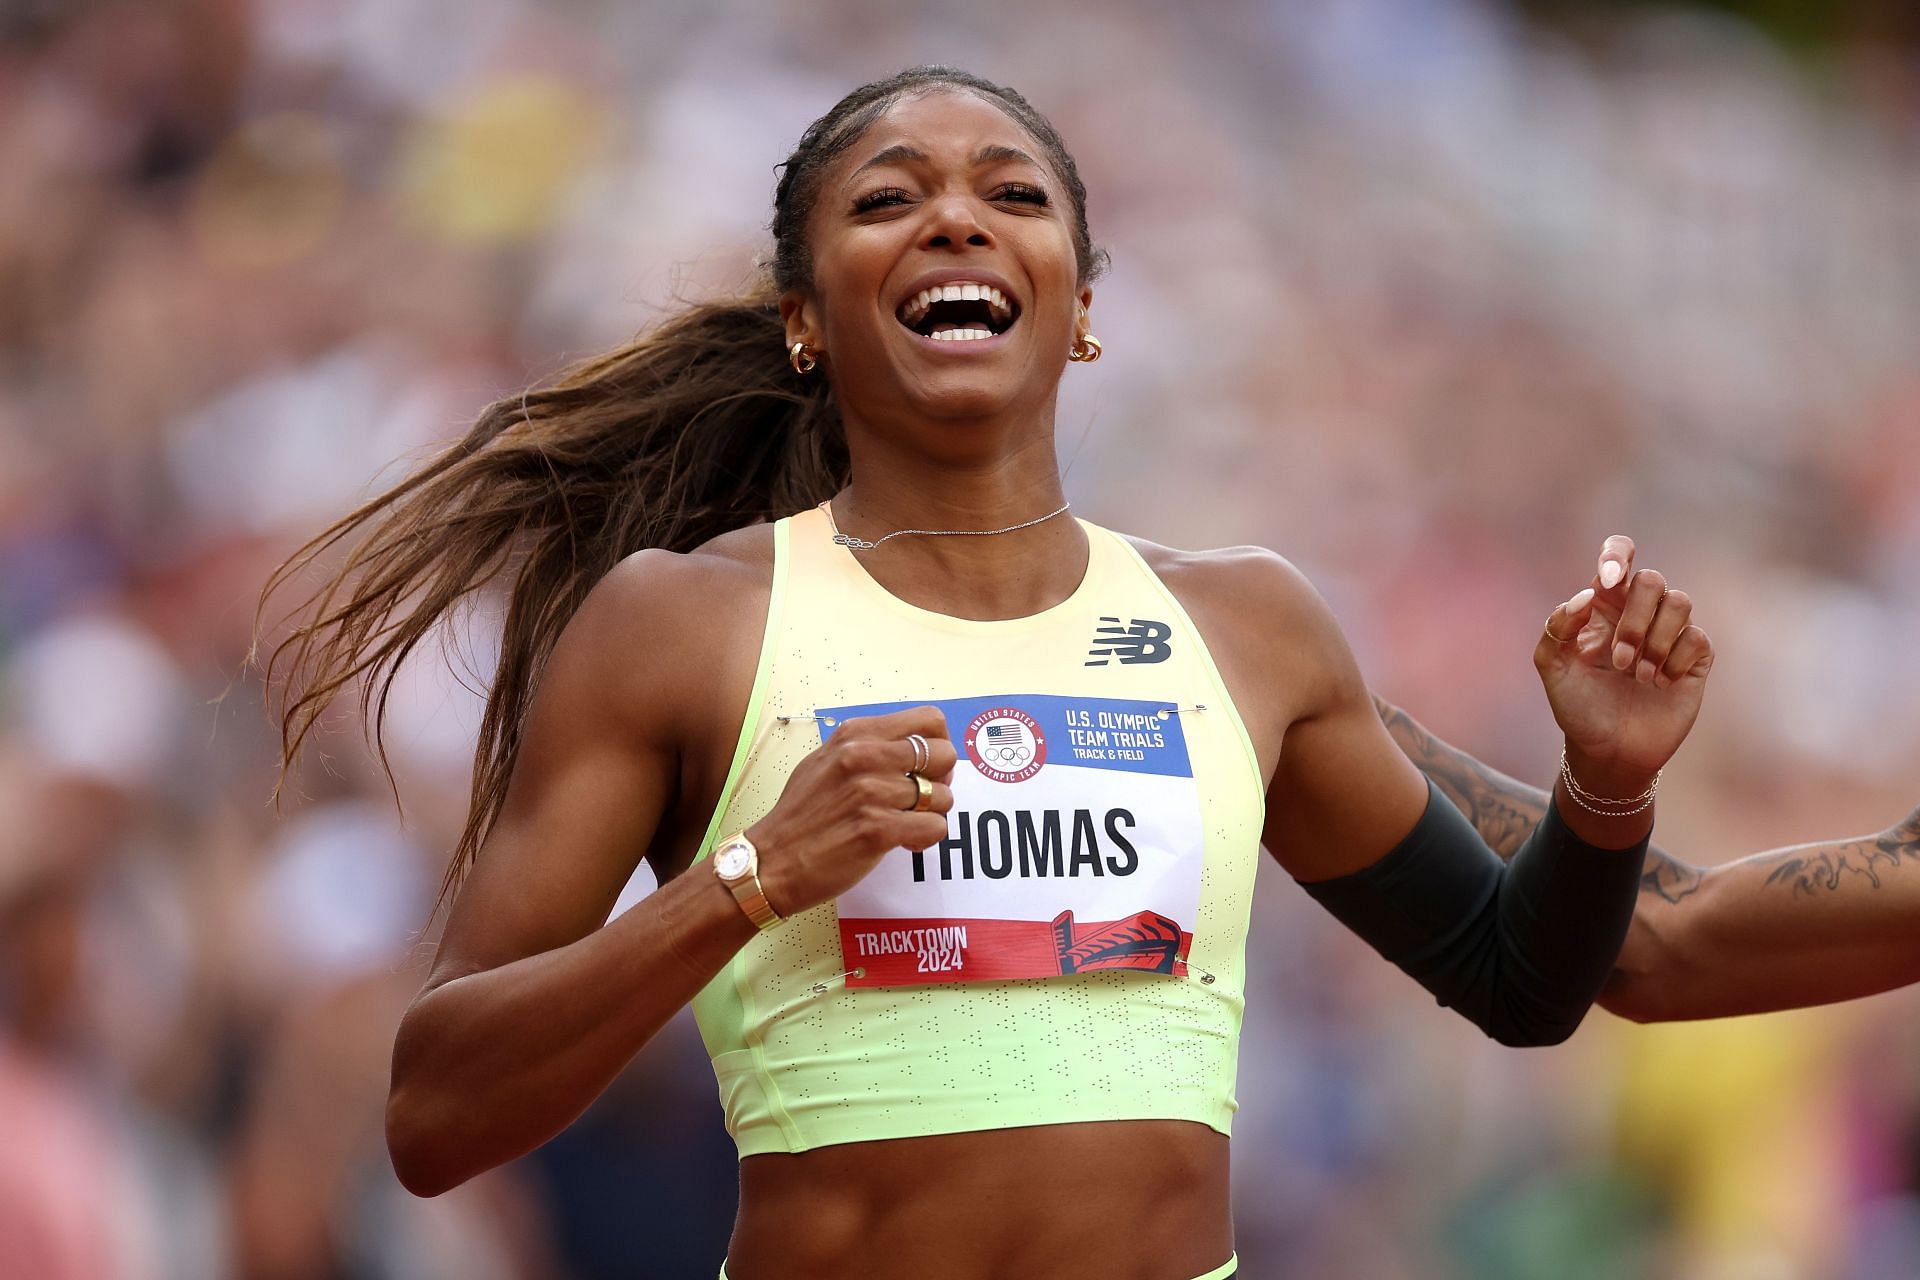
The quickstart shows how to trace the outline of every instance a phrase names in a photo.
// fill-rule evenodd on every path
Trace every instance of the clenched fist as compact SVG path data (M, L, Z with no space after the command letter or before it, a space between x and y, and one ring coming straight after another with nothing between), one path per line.
M745 833L759 851L761 885L773 909L784 918L839 895L863 878L887 852L895 848L922 849L944 839L953 798L950 785L957 756L941 711L926 705L881 716L849 719L794 769L773 809ZM911 775L922 754L910 737L918 733L926 742L921 776L931 781L930 803L919 811L920 786Z

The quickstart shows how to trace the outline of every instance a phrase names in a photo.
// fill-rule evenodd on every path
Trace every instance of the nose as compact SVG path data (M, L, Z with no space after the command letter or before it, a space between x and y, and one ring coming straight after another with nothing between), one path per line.
M994 243L992 235L979 215L977 201L970 195L955 192L944 194L931 201L928 207L928 221L922 237L922 246L928 248L948 248L963 244L976 247L991 247Z

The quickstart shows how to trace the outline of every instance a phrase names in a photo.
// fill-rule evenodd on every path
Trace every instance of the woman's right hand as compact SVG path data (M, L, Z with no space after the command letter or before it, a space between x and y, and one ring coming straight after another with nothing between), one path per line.
M896 848L923 849L945 838L953 797L950 785L957 756L940 709L926 705L881 716L850 718L794 769L773 809L745 832L760 854L759 878L770 905L782 918L836 897L862 879L886 853ZM917 733L927 741L928 761L921 773L934 783L930 809L916 812L917 786L908 775L917 757L908 735Z

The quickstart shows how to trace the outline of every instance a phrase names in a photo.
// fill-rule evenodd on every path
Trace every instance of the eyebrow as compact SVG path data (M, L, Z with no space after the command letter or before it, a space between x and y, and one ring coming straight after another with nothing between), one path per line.
M885 148L857 167L852 176L857 176L868 169L888 165L929 161L927 154L911 145L902 143ZM1000 144L989 144L976 151L971 159L971 166L978 167L988 164L1009 161L1024 162L1038 168L1044 167L1027 153L1018 148Z

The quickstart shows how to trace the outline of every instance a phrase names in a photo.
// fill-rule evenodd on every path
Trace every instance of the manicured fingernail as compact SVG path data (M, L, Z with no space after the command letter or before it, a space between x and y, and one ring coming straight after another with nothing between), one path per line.
M1624 574L1624 566L1616 560L1608 560L1602 564L1599 575L1602 586L1609 589L1618 584Z
M1622 642L1616 644L1611 658L1616 669L1625 670L1633 663L1635 651L1631 645Z
M1658 670L1651 661L1643 659L1636 669L1636 680L1640 683L1649 683Z
M1566 612L1573 613L1583 610L1592 599L1594 593L1592 588L1585 588L1566 603Z
M1656 687L1663 690L1669 688L1673 683L1672 678L1666 675L1663 670L1654 677L1654 683Z

